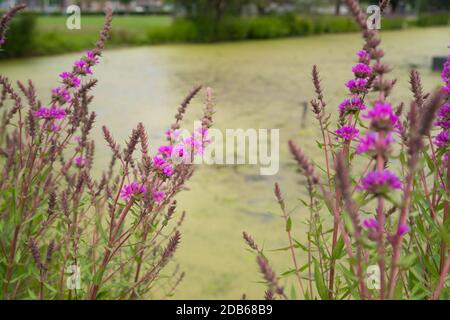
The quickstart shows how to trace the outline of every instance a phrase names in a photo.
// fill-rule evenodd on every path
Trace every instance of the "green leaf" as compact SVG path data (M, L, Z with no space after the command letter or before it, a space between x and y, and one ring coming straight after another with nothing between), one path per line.
M316 287L318 292L321 299L326 300L328 299L328 290L326 286L320 269L319 264L317 260L315 260L314 263L314 274Z
M292 228L292 222L291 217L288 217L286 224L286 232L290 232Z

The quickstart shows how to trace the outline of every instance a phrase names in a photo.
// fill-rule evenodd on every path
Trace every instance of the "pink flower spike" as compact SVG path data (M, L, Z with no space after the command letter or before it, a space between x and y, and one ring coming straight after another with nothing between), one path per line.
M131 199L133 197L138 197L142 195L142 194L146 192L146 188L143 184L141 185L140 185L136 182L131 182L133 183L124 186L121 191L121 198L127 201Z

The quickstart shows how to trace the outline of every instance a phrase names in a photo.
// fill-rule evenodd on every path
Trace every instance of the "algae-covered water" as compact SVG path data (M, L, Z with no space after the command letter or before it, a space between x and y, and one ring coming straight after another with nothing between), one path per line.
M309 214L297 200L304 195L302 176L296 172L287 150L287 140L293 138L316 160L321 163L315 140L319 137L316 123L311 113L307 114L306 126L301 128L303 103L314 97L309 73L313 64L318 64L329 108L334 110L347 93L343 83L352 76L351 67L356 60L355 52L361 48L362 40L358 34L345 34L280 40L202 45L174 45L119 49L106 51L101 64L94 70L99 83L95 90L93 109L97 114L97 126L94 132L97 143L96 167L107 167L110 155L100 131L101 125L108 126L118 141L124 141L138 121L145 122L154 149L164 140L164 132L171 123L178 104L194 85L201 84L214 88L216 105L215 124L216 128L280 128L280 170L275 176L260 176L258 166L200 166L188 185L189 189L178 197L179 207L186 210L188 215L183 229L182 245L175 257L187 274L174 298L207 299L223 299L240 298L244 292L250 298L261 298L264 291L257 269L254 256L247 251L241 236L243 230L249 231L266 250L287 246L284 224L272 192L275 180L280 183L293 219L295 235L300 241L304 239L305 228L302 222ZM408 77L409 70L414 66L422 73L425 90L430 90L439 85L439 74L430 71L432 55L447 55L450 36L450 28L430 28L382 33L383 47L387 53L385 61L396 69L389 75L398 79L397 87L391 100L396 103L410 100ZM4 61L0 62L0 73L14 80L26 80L31 76L40 92L48 92L56 84L58 73L68 69L79 54L68 54L59 56ZM193 120L200 116L205 91L190 106L185 127L192 130ZM270 253L271 260L278 273L289 269L289 256L284 251Z

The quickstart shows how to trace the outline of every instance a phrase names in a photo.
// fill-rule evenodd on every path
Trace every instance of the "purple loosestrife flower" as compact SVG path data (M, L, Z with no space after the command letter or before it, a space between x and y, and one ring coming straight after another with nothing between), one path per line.
M99 62L99 60L95 53L92 51L88 51L87 50L86 55L83 59L90 65L92 66L98 64Z
M340 137L347 141L350 141L354 139L358 136L359 132L359 130L352 126L343 126L335 131L336 134Z
M376 102L374 107L369 110L367 114L363 115L364 118L371 120L371 128L377 131L390 131L395 128L399 128L400 125L398 117L393 110L391 105L387 103Z
M170 158L172 154L173 150L173 146L169 145L163 145L165 146L160 146L158 149L158 153L162 155L167 158Z
M434 124L441 127L445 130L448 130L450 127L450 104L444 104L439 110L437 116L437 122Z
M352 97L354 98L344 100L339 106L339 110L342 112L350 114L351 113L356 113L362 110L366 110L366 107L358 97Z
M357 56L359 57L359 60L361 63L368 64L370 63L370 59L371 59L370 55L367 51L363 50L361 50L357 52Z
M161 171L166 177L170 177L173 173L173 167L163 158L159 156L155 156L153 159L153 163L154 167Z
M365 153L376 154L378 153L383 154L389 151L394 140L390 132L385 135L386 136L380 137L379 133L373 132L369 132L364 136L360 137L358 146L356 148L356 153L359 154Z
M88 64L85 60L79 60L74 63L75 69L79 74L84 75L90 75L92 74L92 70L90 68Z
M71 101L71 97L69 91L67 90L63 87L59 87L52 89L52 98L61 104L61 105Z
M355 79L353 79L348 81L346 84L347 88L349 89L351 93L356 94L361 94L367 92L367 87L366 89L367 84L367 80L359 78Z
M64 118L65 114L65 109L54 106L50 107L52 108L42 107L41 107L36 111L34 113L35 116L46 120L53 120L57 119L58 120Z
M402 236L410 231L410 227L408 225L404 224L400 224L397 231L397 235Z
M368 218L370 219L364 219L362 224L364 228L368 229L369 230L371 229L376 230L378 228L378 224L377 220L373 218Z
M81 168L88 164L88 160L87 159L80 156L74 159L74 164L79 168Z
M160 202L164 199L165 195L165 193L161 191L154 191L152 194L152 196L155 202Z
M441 132L436 136L434 141L435 145L441 148L445 148L444 147L449 144L450 140L450 132L449 130L445 130Z
M122 199L127 201L131 199L133 197L138 197L142 195L142 194L146 192L146 187L143 185L141 185L136 182L131 182L133 183L124 186L121 191L121 195Z
M377 194L381 194L389 192L392 189L401 189L402 185L399 179L395 174L388 170L384 170L382 171L373 171L368 173L362 180L361 185L357 187L359 190L363 190Z
M369 77L372 73L372 68L368 65L364 63L359 63L354 66L353 65L352 71L358 79L359 78L365 78Z
M59 76L67 86L72 87L79 87L81 83L80 79L76 76L68 72L62 72Z

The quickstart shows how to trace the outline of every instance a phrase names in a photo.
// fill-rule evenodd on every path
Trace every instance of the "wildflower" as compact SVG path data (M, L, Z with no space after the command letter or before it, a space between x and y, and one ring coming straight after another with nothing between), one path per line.
M369 77L372 73L372 68L368 65L364 63L359 63L354 66L353 65L352 71L358 79L359 78L365 78Z
M173 173L173 169L171 165L163 158L159 156L155 156L153 159L153 163L154 167L160 170L166 177L170 177Z
M356 154L369 153L378 153L383 154L390 150L391 145L394 141L391 133L388 133L384 136L381 135L375 132L369 132L364 136L359 139L359 143L356 149Z
M436 136L434 141L435 145L441 148L442 148L449 144L450 140L450 131L448 130L444 130Z
M367 91L366 85L367 87L367 80L359 78L355 79L353 79L348 81L346 84L346 85L349 89L351 93L355 94L359 94L364 93Z
M164 156L165 157L170 157L172 154L173 150L173 146L169 145L164 145L166 146L160 146L158 149L158 153Z
M4 37L1 37L0 40L0 47L6 42Z
M388 170L381 171L373 171L368 173L363 179L358 189L368 191L377 194L388 192L391 189L401 189L402 185L399 179L395 174Z
M369 53L368 52L364 50L361 50L357 52L357 56L359 57L359 61L363 63L368 63L370 62L370 58L371 58Z
M171 165L167 164L162 170L162 171L165 176L170 177L173 173L173 169Z
M362 225L363 223L363 227L365 227L367 229L375 229L375 231L378 227L378 223L376 219L372 218L368 219L364 219Z
M154 191L152 195L153 198L155 202L161 202L165 196L165 193L161 191Z
M341 112L350 113L355 113L361 110L365 110L367 108L366 107L358 97L352 97L354 98L344 100L339 106L339 108Z
M53 89L52 90L52 98L61 104L63 104L71 101L71 97L69 92L63 87L58 87Z
M88 161L87 159L80 156L74 159L74 163L77 167L81 168L85 166L86 164L87 166Z
M359 132L359 130L352 126L343 126L335 131L336 134L340 137L347 141L348 141L352 140L358 136Z
M386 103L377 102L373 108L365 115L362 116L367 119L371 119L371 126L374 130L379 131L389 131L400 126L398 117L393 110L390 104Z
M59 75L60 77L67 86L72 87L79 87L81 82L79 78L72 74L68 72L64 72Z
M166 164L166 160L163 158L158 156L154 156L156 157L153 157L153 165L157 168L161 168Z
M439 110L437 116L437 121L434 125L441 126L444 130L448 130L450 127L450 104L444 104Z
M90 68L88 64L85 60L79 60L74 63L74 64L76 71L82 75L88 75L92 74L92 70Z
M141 185L136 182L131 182L133 183L124 186L121 191L121 198L127 201L131 199L133 197L138 197L142 195L142 194L146 192L146 187L143 185Z
M94 65L99 63L99 60L95 53L92 51L88 51L87 50L86 55L83 59L90 65Z
M409 232L410 231L410 227L408 225L404 224L400 224L398 228L397 233L400 237L401 236Z
M63 108L59 108L55 106L50 107L52 108L40 107L36 112L35 110L34 115L40 118L48 120L60 119L64 118L65 114L65 110Z

